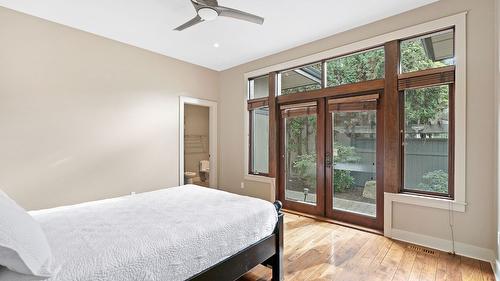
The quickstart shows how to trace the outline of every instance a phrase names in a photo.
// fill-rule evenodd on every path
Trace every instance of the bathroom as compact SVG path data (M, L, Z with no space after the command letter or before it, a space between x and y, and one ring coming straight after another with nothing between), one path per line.
M207 187L209 186L209 173L210 169L209 164L209 107L189 104L185 104L184 107L184 184L194 184Z

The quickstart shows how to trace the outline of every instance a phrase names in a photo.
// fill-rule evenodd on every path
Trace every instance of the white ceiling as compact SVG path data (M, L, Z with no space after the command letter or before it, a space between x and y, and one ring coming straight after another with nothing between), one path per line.
M216 70L223 70L259 58L328 36L437 1L437 0L322 0L307 1L303 0L219 0L220 5L238 9L265 17L265 22L262 26L227 18L220 17L213 21L203 23L180 32L171 30L196 15L189 0L8 0L0 0L0 5L12 9L152 51ZM219 48L213 47L214 43L219 43Z

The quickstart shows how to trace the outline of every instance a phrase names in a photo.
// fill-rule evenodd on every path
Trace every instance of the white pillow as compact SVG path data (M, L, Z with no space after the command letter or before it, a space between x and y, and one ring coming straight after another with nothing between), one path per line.
M3 192L0 189L0 265L18 273L31 275L39 277L51 277L53 273L51 268L52 258L52 254L44 232L38 223L24 209L19 206Z

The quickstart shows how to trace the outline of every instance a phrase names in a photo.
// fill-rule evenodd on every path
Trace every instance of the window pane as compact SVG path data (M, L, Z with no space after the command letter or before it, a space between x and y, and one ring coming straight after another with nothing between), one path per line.
M404 124L405 128L404 141L404 184L406 189L447 194L448 190L449 113L449 86L440 86L409 90L405 90L404 95Z
M255 174L259 173L266 174L268 173L268 164L269 124L269 109L266 107L256 109L251 111L252 117L252 134L251 138L252 144L252 156L251 171Z
M384 78L385 70L385 53L383 47L334 59L327 62L327 85L328 87L359 82Z
M342 112L332 112L333 161L334 163L333 176L333 205L334 209L375 217L376 215L376 192L377 194L376 182L376 110L358 110L360 111Z
M269 79L267 74L266 76L264 76L252 79L249 82L250 91L249 92L249 99L254 99L258 98L267 97L269 96Z
M309 114L290 116L285 119L285 183L285 196L287 200L316 205L317 201L316 195L317 191L316 186L316 146L317 124L317 116L315 112Z
M322 76L321 63L320 63L310 65L287 71L281 73L281 94L283 95L313 90L320 89L321 87L321 78Z
M454 59L454 34L453 30L448 30L431 34L420 37L402 41L400 45L401 59L401 72L403 73L440 67L455 64Z

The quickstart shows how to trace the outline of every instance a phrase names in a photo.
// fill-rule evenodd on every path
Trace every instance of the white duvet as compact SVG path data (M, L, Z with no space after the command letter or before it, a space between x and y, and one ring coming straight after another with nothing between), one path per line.
M187 185L147 193L39 211L29 212L40 223L46 234L55 259L55 266L60 267L59 273L48 281L92 281L105 280L116 281L139 280L164 281L169 280L184 280L206 269L271 234L277 221L277 215L273 205L265 201L192 185ZM36 280L27 276L14 273L5 269L0 269L0 280L17 281Z

